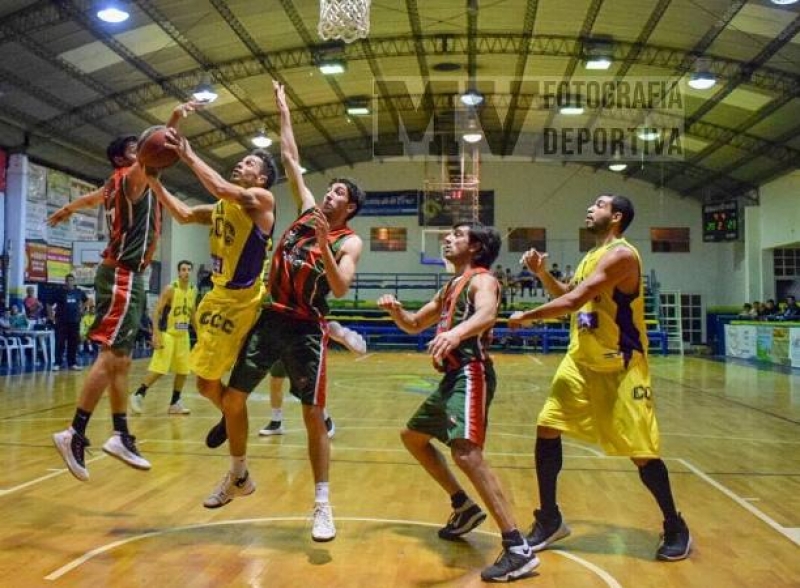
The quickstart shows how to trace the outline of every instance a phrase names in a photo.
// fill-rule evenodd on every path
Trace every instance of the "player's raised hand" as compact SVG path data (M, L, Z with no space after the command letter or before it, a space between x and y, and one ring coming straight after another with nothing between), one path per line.
M386 294L379 297L377 301L377 306L385 310L389 311L402 309L402 304L398 301L394 295Z
M537 251L535 248L531 248L523 254L520 260L520 264L527 266L529 270L535 274L537 274L546 269L545 266L545 261L549 254Z
M288 110L288 106L286 102L285 89L284 85L273 79L273 86L276 104L280 110Z

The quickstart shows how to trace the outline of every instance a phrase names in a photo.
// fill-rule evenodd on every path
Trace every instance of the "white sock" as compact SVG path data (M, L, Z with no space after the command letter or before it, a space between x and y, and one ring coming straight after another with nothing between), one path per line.
M329 417L330 419L327 409L323 409L323 420L327 420Z
M276 408L278 409L273 408L272 411L272 415L271 420L273 421L282 422L282 409L280 408Z
M329 483L327 482L315 483L315 503L329 503Z
M234 478L239 479L243 477L247 471L247 467L246 456L231 456L231 471L233 474Z

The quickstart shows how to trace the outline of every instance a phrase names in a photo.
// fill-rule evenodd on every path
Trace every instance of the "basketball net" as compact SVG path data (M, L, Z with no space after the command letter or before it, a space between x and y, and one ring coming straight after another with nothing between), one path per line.
M318 28L318 33L323 40L341 39L346 43L350 43L360 38L366 38L369 32L370 24L369 20L371 0L320 0L320 18Z

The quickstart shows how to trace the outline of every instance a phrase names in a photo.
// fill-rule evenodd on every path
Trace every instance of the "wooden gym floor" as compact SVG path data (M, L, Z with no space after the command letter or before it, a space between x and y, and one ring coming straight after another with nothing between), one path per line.
M401 447L397 431L438 379L425 355L383 351L358 360L345 353L331 353L330 409L338 428L332 444L332 500L339 534L334 542L322 544L311 541L309 517L314 495L298 403L287 400L284 407L288 431L282 437L258 438L257 431L270 417L266 384L250 400L250 471L258 485L256 493L213 511L201 504L228 468L226 449L208 450L202 441L218 416L210 404L196 394L190 377L183 400L193 413L182 417L166 415L171 379L164 378L147 394L144 416L130 416L131 428L154 469L141 473L105 456L100 449L111 429L107 401L102 401L87 431L95 449L88 459L91 481L82 484L65 471L49 437L70 423L83 372L44 372L0 377L0 586L139 587L389 587L480 586L479 571L499 554L498 530L491 520L457 544L438 540L436 530L449 516L448 498ZM664 452L678 504L692 530L696 548L689 560L672 564L653 561L662 522L656 507L628 460L605 457L594 447L565 439L565 462L559 488L561 506L574 534L543 554L536 574L516 584L541 588L800 587L800 376L735 364L674 356L651 358ZM527 529L538 501L533 463L534 423L560 355L496 355L500 387L493 408L486 452L504 485L521 526ZM130 388L135 388L146 370L147 360L135 360Z

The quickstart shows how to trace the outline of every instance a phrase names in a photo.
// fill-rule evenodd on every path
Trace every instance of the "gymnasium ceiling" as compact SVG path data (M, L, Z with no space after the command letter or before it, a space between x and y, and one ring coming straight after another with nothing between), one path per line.
M1 0L0 11L0 145L15 150L26 149L32 159L94 180L108 176L104 147L115 136L165 121L176 102L185 100L207 75L220 97L199 116L187 118L181 127L204 158L220 170L228 170L251 146L250 140L262 126L276 140L278 127L270 79L287 84L303 164L313 172L373 159L374 118L380 116L379 133L398 134L392 123L395 114L408 125L428 123L428 117L412 113L416 101L400 94L385 80L454 80L465 85L471 74L497 115L479 119L495 155L512 154L514 148L564 116L542 103L526 84L516 88L508 79L578 79L589 75L619 82L637 78L687 80L701 56L719 81L711 90L684 92L684 159L631 165L622 173L703 201L732 197L756 198L756 187L794 168L800 153L800 5L780 6L761 0L373 0L369 38L327 49L317 34L318 0L130 0L131 19L119 25L104 24L94 17L93 0ZM583 58L597 40L606 40L614 62L607 72L587 72ZM179 191L202 198L202 191L181 165L169 170L166 182ZM349 97L375 95L376 116L347 116L344 106ZM324 77L316 66L321 56L337 54L348 62L345 74ZM454 93L440 92L431 98L438 117L458 103ZM602 114L590 109L569 124L590 125ZM605 161L586 161L583 165L605 170Z

